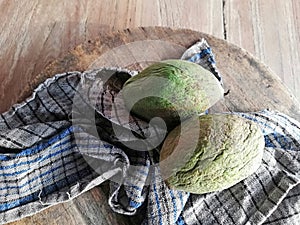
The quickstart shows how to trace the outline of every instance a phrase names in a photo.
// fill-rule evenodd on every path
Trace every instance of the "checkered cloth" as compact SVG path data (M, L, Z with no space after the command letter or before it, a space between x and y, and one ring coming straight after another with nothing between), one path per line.
M156 225L181 224L235 224L300 224L300 123L279 112L265 110L260 112L240 113L236 114L256 122L262 129L265 139L265 149L262 164L256 173L227 190L200 195L169 189L161 178L159 169L156 165L158 151L133 151L125 145L136 142L135 137L144 138L154 130L145 122L131 115L127 120L123 99L117 95L124 83L134 72L118 69L101 69L85 72L72 72L56 75L43 83L34 91L32 96L21 104L15 105L7 112L0 115L0 223L2 224L31 215L58 203L70 200L107 180L110 180L110 192L108 203L115 212L133 216L142 205L146 205L147 210L143 224ZM221 81L211 50L204 40L195 45L184 54L183 58L200 64L211 71ZM119 135L114 135L114 130L121 131ZM162 131L155 130L158 134Z

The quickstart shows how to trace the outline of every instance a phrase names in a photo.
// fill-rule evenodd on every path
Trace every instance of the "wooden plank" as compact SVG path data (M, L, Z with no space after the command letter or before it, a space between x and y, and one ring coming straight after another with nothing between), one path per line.
M175 0L151 0L147 1L139 0L93 0L85 1L75 0L69 1L51 0L53 1L43 0L22 1L14 0L2 0L0 3L0 27L1 31L0 46L0 112L7 110L16 100L20 94L24 86L48 64L55 59L61 56L83 41L90 39L94 39L97 35L110 29L124 29L128 27L149 26L165 26L186 27L212 34L218 37L222 37L222 0L209 1L205 0L191 0L187 1Z
M136 63L142 68L144 67L138 62L134 61L143 49L150 47L154 50L146 52L150 60L155 57L163 57L175 58L182 54L184 50L200 38L204 37L211 44L212 48L215 53L219 69L222 74L226 87L230 89L230 93L223 100L213 107L212 111L222 112L223 111L252 111L261 110L267 108L281 111L299 120L300 120L300 110L299 105L274 73L248 53L240 48L225 41L206 34L189 30L176 30L164 28L140 28L104 34L100 35L99 39L84 42L63 57L56 60L45 69L41 73L34 82L26 89L29 94L31 86L35 86L43 80L56 74L64 71L83 70L89 67L93 62L110 49L115 49L110 53L112 60L107 61L107 66L121 65L128 57L133 61L127 68L131 68L136 67ZM77 225L98 224L107 224L132 225L139 224L145 215L143 211L138 213L136 217L125 217L112 212L107 203L108 190L106 186L101 185L82 195L72 201L54 206L40 213L16 222L10 223L10 225L21 225L30 224L49 225L64 224ZM122 44L124 52L132 52L124 57L119 57L119 54L114 51ZM168 45L156 45L154 40L161 40L167 43L173 43L173 48L168 47ZM140 45L136 42L137 48L130 48L132 41L144 41L144 46ZM147 44L150 39L152 41L148 47Z
M300 2L296 0L287 0L283 1L279 0L255 0L249 1L225 0L225 4L224 11L226 27L227 40L244 48L260 59L274 71L283 81L286 85L290 89L297 99L300 99L300 49Z

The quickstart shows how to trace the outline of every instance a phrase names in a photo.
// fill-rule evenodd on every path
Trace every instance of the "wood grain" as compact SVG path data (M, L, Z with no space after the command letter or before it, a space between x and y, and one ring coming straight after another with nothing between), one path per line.
M146 26L159 26L184 27L193 29L212 34L218 37L222 37L223 33L222 12L222 0L216 0L212 1L202 0L177 1L169 0L151 0L147 1L139 0L95 0L83 1L77 0L67 1L53 0L49 1L45 0L33 0L29 1L9 0L0 0L0 27L1 31L0 42L0 112L6 111L16 101L25 85L48 64L55 59L61 56L73 48L78 44L89 39L93 39L102 33L110 29L124 29L129 27Z
M144 28L128 29L123 31L102 33L97 39L84 42L76 47L71 51L61 58L57 59L41 72L39 76L26 88L28 93L30 93L30 87L34 86L57 73L75 70L84 70L88 68L104 54L108 52L110 56L110 60L105 61L99 60L107 66L116 66L124 64L128 68L145 68L144 60L140 64L137 60L143 50L148 49L147 53L147 57L150 61L154 59L177 58L188 47L201 38L205 38L211 45L216 56L219 69L223 76L225 87L231 90L229 94L210 110L215 112L234 111L252 111L261 110L267 108L274 110L278 110L300 120L300 111L299 104L274 73L246 51L225 41L203 33L184 29L177 30L166 28L149 28ZM112 212L107 204L108 188L102 185L84 194L72 201L54 206L38 214L10 224L15 225L36 224L45 225L68 224L72 225L103 224L109 224L132 225L139 224L145 215L143 210L134 217L125 217ZM126 53L123 58L118 51L121 47L122 53ZM129 64L127 62L128 58L133 61ZM136 45L136 49L131 47ZM161 45L162 40L165 44Z
M292 92L296 98L300 100L300 40L300 1L294 0L287 0L283 1L279 0L255 0L249 1L225 0L224 14L225 18L227 40L244 48L256 56L273 70L283 81Z

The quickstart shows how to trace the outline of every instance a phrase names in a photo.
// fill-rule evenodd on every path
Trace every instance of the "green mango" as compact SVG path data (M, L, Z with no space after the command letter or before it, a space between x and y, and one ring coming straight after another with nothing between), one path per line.
M155 117L159 117L163 119L168 127L173 128L188 117L202 113L213 105L218 101L223 98L224 90L219 82L212 73L197 64L183 60L167 60L152 64L135 76L131 77L124 85L122 89L123 96L127 109L137 116L148 121Z
M172 188L197 194L201 194L226 189L236 184L254 173L261 165L264 147L264 137L261 130L257 124L251 121L233 114L213 114L209 115L205 115L187 120L170 132L165 140L160 153L160 168L162 176L170 188Z

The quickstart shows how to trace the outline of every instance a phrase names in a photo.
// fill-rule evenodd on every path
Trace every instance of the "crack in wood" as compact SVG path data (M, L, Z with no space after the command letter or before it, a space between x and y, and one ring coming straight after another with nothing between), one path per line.
M225 12L225 8L226 0L223 0L222 3L222 15L223 27L223 31L224 39L227 40L227 32L226 21Z

